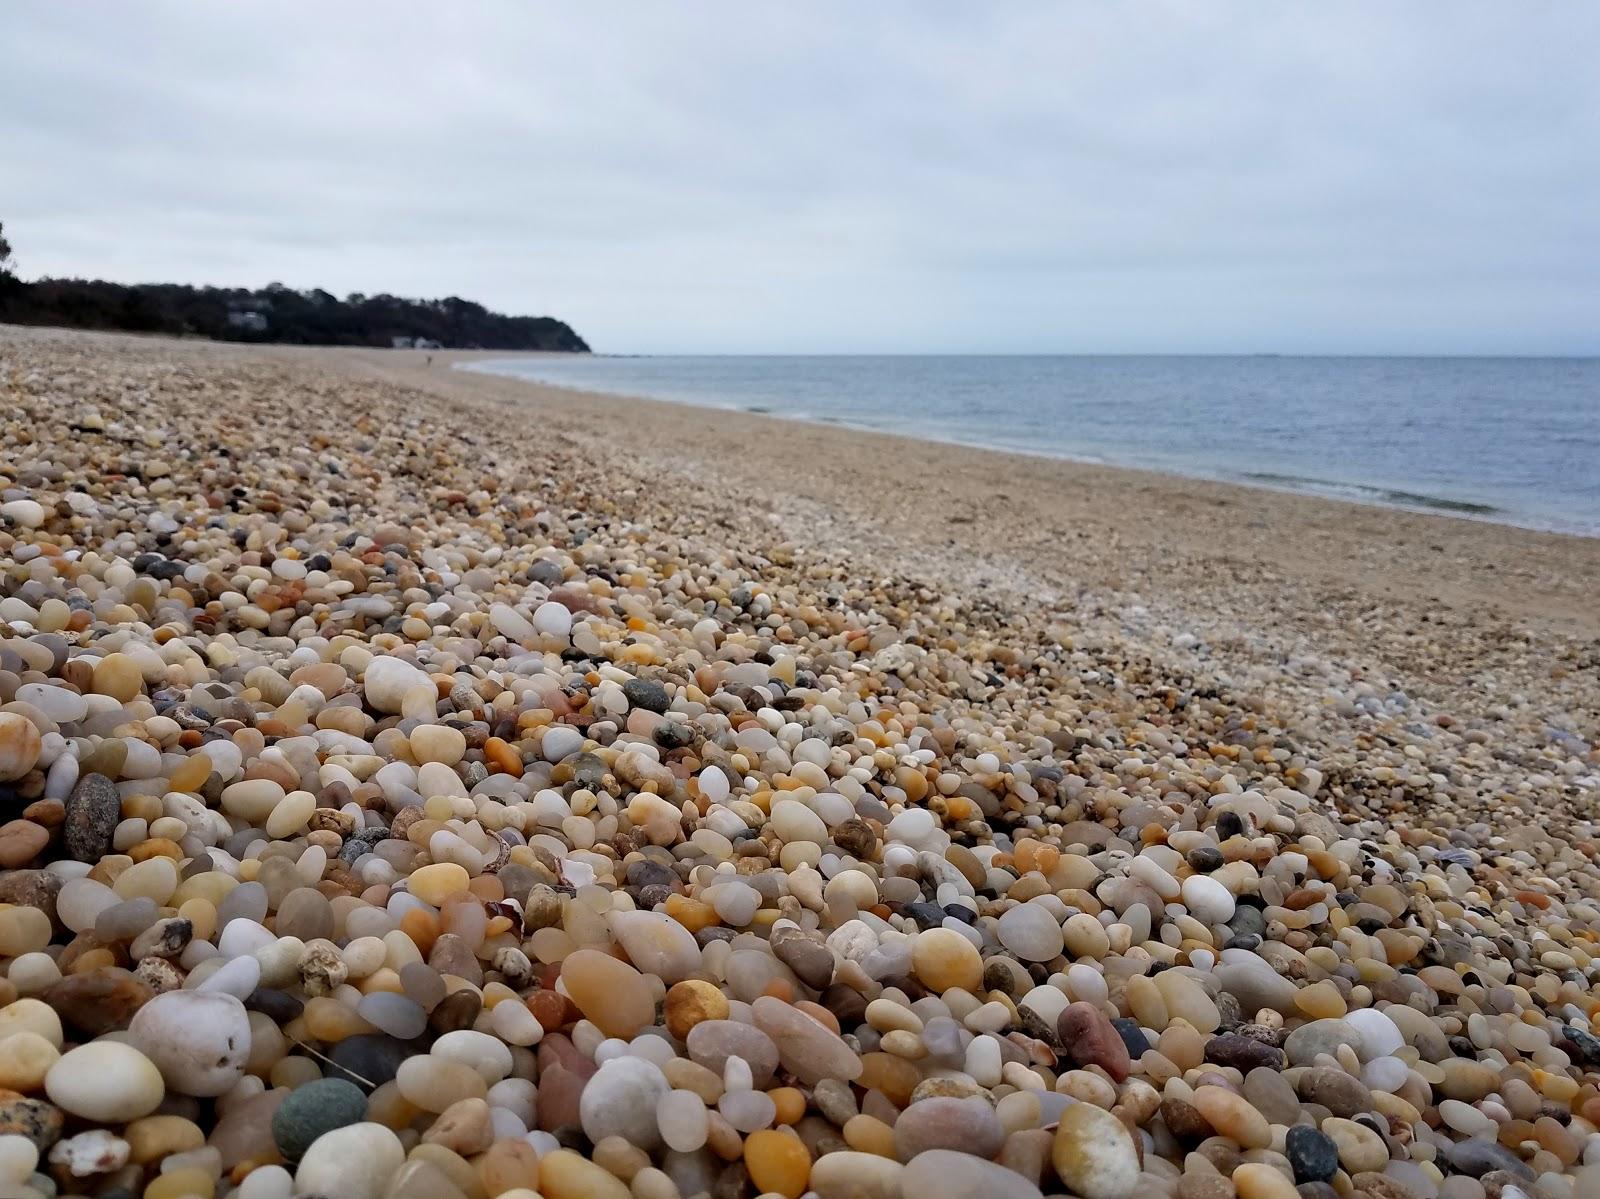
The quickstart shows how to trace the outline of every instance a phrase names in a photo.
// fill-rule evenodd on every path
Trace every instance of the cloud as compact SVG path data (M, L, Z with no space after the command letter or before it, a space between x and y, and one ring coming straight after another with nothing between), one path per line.
M507 311L556 313L608 351L1600 352L1600 77L1590 68L1600 9L1446 3L1306 5L1135 3L1060 5L706 3L700 6L94 3L16 3L0 15L0 210L25 272L470 296Z

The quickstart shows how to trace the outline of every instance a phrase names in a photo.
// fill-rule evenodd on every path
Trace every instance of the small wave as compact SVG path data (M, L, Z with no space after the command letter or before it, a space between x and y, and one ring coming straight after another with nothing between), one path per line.
M776 411L770 406L758 404L748 404L742 406L742 410L748 413L768 415L772 414Z
M1295 490L1317 491L1395 506L1419 508L1478 516L1491 516L1504 513L1502 509L1489 504L1391 488L1271 472L1242 472L1242 478Z

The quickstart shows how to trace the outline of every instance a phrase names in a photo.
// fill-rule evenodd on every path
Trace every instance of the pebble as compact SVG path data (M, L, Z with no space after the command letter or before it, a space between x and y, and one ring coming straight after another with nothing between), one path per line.
M1138 1148L1125 1125L1113 1115L1088 1103L1076 1103L1063 1110L1052 1146L1051 1159L1060 1178L1070 1190L1086 1199L1124 1199L1133 1194L1139 1182L1140 1166Z
M1285 1138L1285 1151L1297 1183L1330 1181L1340 1165L1338 1148L1332 1139L1315 1128L1307 1125L1300 1125L1288 1129Z
M81 776L66 801L62 834L64 847L71 858L78 862L96 863L111 850L113 836L121 816L121 799L114 783L103 775L89 772Z
M150 1060L133 1047L114 1041L96 1041L68 1050L50 1067L44 1083L49 1100L73 1116L108 1124L121 1124L153 1112L166 1093L162 1073Z
M579 950L565 958L562 964L561 981L568 995L581 1012L608 1036L630 1037L652 1022L655 1012L655 1004L644 976L628 964L594 950Z
M1001 943L1021 960L1040 962L1048 961L1060 955L1064 946L1064 939L1061 926L1042 905L1023 904L1004 912L997 923L997 934Z
M323 1078L310 1081L295 1088L285 1097L272 1118L271 1127L273 1139L279 1151L290 1161L297 1161L313 1143L326 1132L363 1122L367 1112L367 1097L356 1085L342 1078Z
M393 1131L379 1123L362 1122L336 1128L322 1134L304 1152L295 1171L295 1194L310 1199L383 1199L391 1179L405 1162L406 1155L402 1143Z
M925 1196L929 1199L1040 1199L1042 1193L1037 1186L1012 1170L968 1153L942 1149L931 1149L923 1152L906 1164L901 1176L901 1194Z
M580 1120L586 1135L595 1143L608 1136L619 1136L642 1149L651 1150L660 1143L661 1135L657 1120L657 1105L671 1088L660 1069L651 1062L641 1058L621 1057L605 1062L585 1084L580 1102Z
M1004 1142L1004 1132L992 1107L982 1098L929 1098L911 1104L902 1111L894 1125L894 1142L896 1154L902 1162L909 1162L926 1150L947 1149L989 1158L998 1153Z
M42 751L42 740L37 727L23 715L10 712L0 712L0 782L19 780L35 767Z
M227 1092L242 1078L251 1055L252 1041L251 1026L245 1007L239 999L226 993L178 990L153 997L136 1012L128 1028L130 1042L159 1069L168 1089L184 1094L210 1098Z

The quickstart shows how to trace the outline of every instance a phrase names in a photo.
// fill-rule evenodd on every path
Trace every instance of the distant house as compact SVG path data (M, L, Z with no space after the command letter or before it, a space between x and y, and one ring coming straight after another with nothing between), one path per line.
M391 341L392 348L397 349L408 349L413 348L413 338L406 336L392 336Z
M391 336L391 348L402 349L435 350L441 349L442 345L439 341L423 337Z
M255 300L230 300L228 304L227 323L230 328L253 333L265 333L268 328L268 317L262 309L265 305Z

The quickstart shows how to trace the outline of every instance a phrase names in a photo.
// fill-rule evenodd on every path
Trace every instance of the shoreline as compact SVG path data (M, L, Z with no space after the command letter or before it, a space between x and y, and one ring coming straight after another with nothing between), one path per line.
M1207 482L1400 511L1483 522L1521 530L1600 540L1600 524L1586 524L1576 518L1526 515L1487 500L1454 497L1410 490L1408 485L1363 482L1244 470L1220 464L1186 466L1170 461L1158 467L1141 466L1113 452L1097 450L1074 453L893 428L840 416L783 411L764 405L591 388L533 378L510 370L496 369L498 364L562 356L498 351L442 351L466 356L450 361L451 369L512 379L533 386L634 401L680 405L708 412L736 412L782 420L900 437L939 444L1082 465L1158 474L1191 482Z

